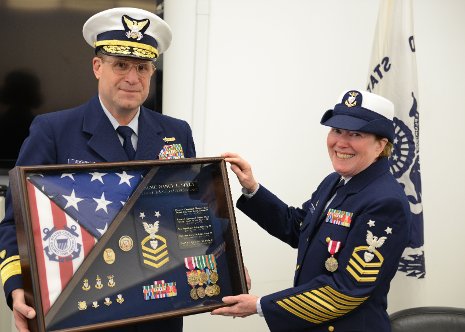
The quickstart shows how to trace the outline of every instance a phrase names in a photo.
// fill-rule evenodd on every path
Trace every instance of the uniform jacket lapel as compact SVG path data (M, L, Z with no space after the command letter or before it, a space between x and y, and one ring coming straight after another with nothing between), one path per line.
M349 195L354 194L359 192L378 177L385 173L385 172L389 171L389 164L387 158L383 158L352 178L348 183L338 190L338 193L334 199L330 204L330 208L338 208L346 199Z
M154 121L148 116L147 112L153 112L141 106L141 110L139 118L139 130L138 141L135 158L137 160L149 160L158 159L158 156L164 145L163 140L163 129L158 123Z
M88 141L88 146L103 158L103 160L108 162L121 161L127 161L128 158L111 123L105 114L97 96L90 101L90 105L85 110L83 125L83 131L91 135Z
M328 179L328 184L321 188L321 192L317 194L318 203L313 214L308 213L304 222L302 230L305 238L311 240L300 241L299 246L297 261L299 265L305 260L305 256L308 250L308 246L310 245L312 236L317 230L323 218L322 214L323 214L325 210L325 206L330 197L332 189L337 183L341 177L335 172L332 179ZM300 274L300 270L297 270L294 277L294 283L296 284Z

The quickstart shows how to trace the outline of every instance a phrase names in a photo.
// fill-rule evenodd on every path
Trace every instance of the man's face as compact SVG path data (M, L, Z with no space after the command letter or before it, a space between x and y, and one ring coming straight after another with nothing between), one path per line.
M375 135L356 131L351 131L342 129L332 128L328 134L327 139L327 145L328 151L334 170L341 175L345 177L352 177L364 170L369 166L377 159L387 143L387 139L378 139Z
M150 80L155 70L151 61L129 58L104 55L93 59L93 68L95 76L99 81L98 85L100 98L107 109L113 114L126 114L137 110L142 103L147 99L149 92L150 84Z

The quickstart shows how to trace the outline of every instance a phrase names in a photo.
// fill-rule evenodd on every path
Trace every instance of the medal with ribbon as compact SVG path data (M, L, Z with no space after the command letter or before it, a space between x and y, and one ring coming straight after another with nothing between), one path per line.
M330 257L325 261L325 265L326 269L330 272L334 272L338 269L338 264L337 260L334 256L339 250L341 245L341 241L335 241L328 238L327 237L328 249L329 254L330 253L331 257Z
M185 267L189 270L186 274L188 283L192 288L190 294L192 299L197 300L198 298L197 292L195 286L199 284L199 276L198 271L194 268L196 268L196 262L194 257L185 257L184 259L185 263Z
M207 296L215 296L220 294L220 288L217 284L219 277L217 270L217 265L215 257L213 254L206 256L207 260L206 263L207 263L208 285L206 288L206 292Z
M208 279L208 276L205 270L207 265L207 263L206 256L201 255L203 256L195 256L195 260L199 275L199 286L197 289L197 294L199 298L204 298L206 294L205 290L206 289L202 286L207 283Z

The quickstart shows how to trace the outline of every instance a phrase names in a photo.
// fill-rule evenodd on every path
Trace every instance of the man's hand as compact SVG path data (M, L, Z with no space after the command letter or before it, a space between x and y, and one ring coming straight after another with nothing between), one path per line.
M13 302L13 315L15 320L15 324L18 332L29 332L27 321L27 319L32 319L37 315L34 309L25 303L24 293L24 289L16 289L11 293Z
M223 298L222 301L229 306L216 309L210 313L213 315L219 315L237 317L246 317L253 314L257 314L257 310L256 306L258 298L257 296L246 294L243 294L235 296L228 296Z

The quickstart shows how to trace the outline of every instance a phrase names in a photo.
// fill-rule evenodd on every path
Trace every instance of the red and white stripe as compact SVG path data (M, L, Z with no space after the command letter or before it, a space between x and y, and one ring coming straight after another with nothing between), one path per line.
M338 241L330 240L328 244L328 252L332 255L336 254L339 250L340 249L341 241Z
M69 216L43 193L28 181L27 188L29 199L29 203L36 255L41 297L44 314L45 315L66 286L78 268L92 249L97 241L94 237ZM45 253L44 248L49 244L42 239L45 235L43 231L45 228L49 229L63 229L66 225L69 229L72 225L76 226L76 231L79 235L76 242L81 244L81 249L80 256L70 261L61 262L51 261Z

